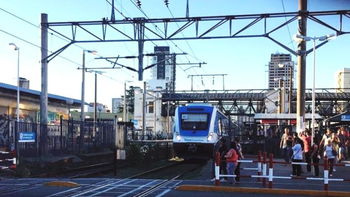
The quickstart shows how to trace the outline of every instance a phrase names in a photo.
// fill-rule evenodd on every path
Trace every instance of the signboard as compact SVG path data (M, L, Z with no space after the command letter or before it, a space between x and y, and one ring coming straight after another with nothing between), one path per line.
M35 133L33 132L21 132L20 131L19 136L18 142L35 142Z
M138 120L134 119L131 119L131 122L133 122L134 126L138 125Z
M350 121L350 115L341 115L341 121Z

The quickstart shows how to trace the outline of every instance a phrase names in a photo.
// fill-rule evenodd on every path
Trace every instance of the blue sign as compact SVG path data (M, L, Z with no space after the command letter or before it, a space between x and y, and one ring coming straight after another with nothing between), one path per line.
M35 142L35 133L33 132L20 132L19 134L19 138L18 142Z
M341 115L341 121L350 121L350 115Z
M130 119L132 120L130 121L134 123L134 125L138 125L138 120L134 119Z

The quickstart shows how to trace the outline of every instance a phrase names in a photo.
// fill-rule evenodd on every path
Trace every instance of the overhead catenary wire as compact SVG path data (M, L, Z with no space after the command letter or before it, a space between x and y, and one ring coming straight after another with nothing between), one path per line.
M0 32L2 32L8 35L24 42L37 48L42 49L42 47L32 42L20 37L2 29L0 29ZM33 23L27 20L23 19L23 18L12 13L2 8L0 8L0 11L2 11L10 15L11 16L16 18L23 22L24 22L36 28L40 29L40 26ZM63 59L76 65L81 65L81 63L75 62L75 61L61 55L59 55L57 56ZM57 35L50 32L49 32L51 36L53 36L67 42L69 41ZM83 50L85 50L86 49L76 44L72 44L75 46ZM51 53L52 53L52 51L45 49L43 49Z

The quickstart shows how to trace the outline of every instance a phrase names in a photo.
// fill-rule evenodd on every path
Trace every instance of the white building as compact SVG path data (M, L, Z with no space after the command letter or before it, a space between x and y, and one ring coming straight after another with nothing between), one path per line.
M344 68L342 69L341 69L335 73L335 88L337 88L337 91L348 92L350 92L350 68Z
M143 90L139 87L135 87L134 112L134 124L136 121L135 127L137 130L142 131L144 122L146 126L144 135L150 134L154 136L158 134L167 135L167 130L172 134L173 121L172 117L163 117L161 114L162 107L161 94L162 88L157 86L157 89L148 89L145 95ZM143 119L143 109L145 109L145 122ZM143 103L143 99L144 95L146 99L145 106Z

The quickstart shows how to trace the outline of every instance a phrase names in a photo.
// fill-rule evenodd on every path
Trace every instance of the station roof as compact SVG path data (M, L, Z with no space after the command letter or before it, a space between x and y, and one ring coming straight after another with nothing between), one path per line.
M48 98L49 100L54 99L63 102L67 103L66 102L71 99L73 102L72 106L76 106L81 105L81 100L71 98L57 95L53 94L48 94ZM21 93L26 93L31 95L40 97L41 92L39 91L34 90L20 87L19 89ZM5 89L13 91L17 91L17 86L13 86L13 85L2 83L0 81L0 89ZM85 103L85 105L88 105L88 103Z
M329 118L324 121L331 122L348 122L346 123L350 122L350 111L349 111L342 113Z
M254 117L255 120L265 120L269 119L278 120L295 120L297 117L296 113L282 114L273 113L269 114L261 113L256 113ZM311 120L312 118L312 114L310 113L306 113L305 115L305 119L307 120ZM317 113L315 113L315 120L322 120L323 118Z
M263 124L277 124L279 120L290 120L291 122L291 124L296 124L296 117L297 117L296 113L285 114L281 113L283 114L272 113L270 114L260 113L256 113L254 117L255 120L261 120L259 121ZM312 118L312 114L310 113L306 113L305 116L305 120L311 120ZM315 120L321 120L323 119L319 114L315 113Z

